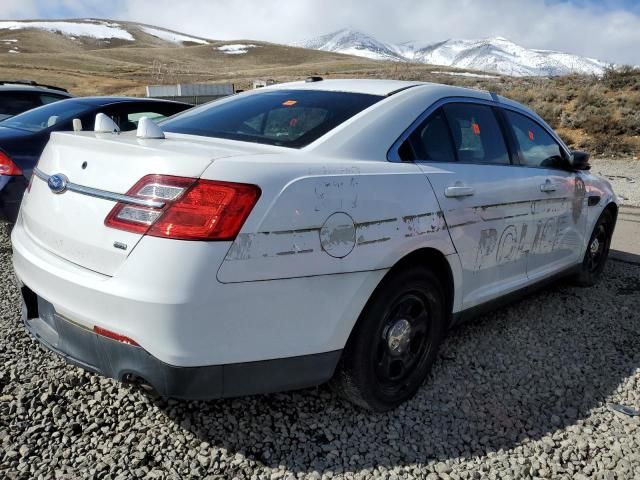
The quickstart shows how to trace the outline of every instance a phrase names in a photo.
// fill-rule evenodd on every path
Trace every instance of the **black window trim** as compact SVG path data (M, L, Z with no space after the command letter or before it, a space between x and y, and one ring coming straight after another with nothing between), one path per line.
M450 103L469 103L489 106L498 111L494 113L502 131L505 142L510 155L511 164L504 164L469 162L461 162L464 164L470 164L500 166L507 166L533 168L551 168L549 167L534 167L522 165L519 158L516 153L517 151L516 145L509 147L511 133L508 133L503 130L504 126L511 130L511 126L501 124L502 110L510 110L520 114L526 117L537 124L553 138L559 145L567 158L570 158L571 153L569 149L559 137L546 123L542 123L523 108L519 108L515 105L502 103L498 100L490 100L473 97L443 97L432 104L415 119L410 125L391 146L387 153L387 160L391 162L399 163L403 162L398 152L400 147L413 133L420 126L443 106Z

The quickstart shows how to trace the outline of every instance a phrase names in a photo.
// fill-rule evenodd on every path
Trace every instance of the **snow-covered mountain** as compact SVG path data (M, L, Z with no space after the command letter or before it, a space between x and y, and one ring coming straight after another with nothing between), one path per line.
M76 19L78 20L30 21L0 21L0 35L6 34L10 32L31 31L37 30L58 35L68 40L79 41L98 41L109 43L113 41L138 42L147 40L162 44L196 44L205 45L210 42L204 39L179 33L171 30L129 22L117 22L95 19Z
M528 49L501 37L473 40L451 39L436 43L408 42L396 45L381 42L369 35L351 29L343 29L336 32L295 44L302 47L385 60L406 61L476 70L514 76L555 76L573 73L592 74L602 74L607 66L607 63L594 59L556 51Z
M303 48L347 54L359 56L377 60L394 60L399 61L405 59L397 46L381 42L366 34L353 30L347 29L343 29L338 31L312 39L294 44L296 46Z

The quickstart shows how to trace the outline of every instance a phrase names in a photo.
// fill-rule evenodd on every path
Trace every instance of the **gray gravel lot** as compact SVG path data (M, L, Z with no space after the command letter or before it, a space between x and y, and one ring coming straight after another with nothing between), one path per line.
M121 478L388 478L467 479L490 478L574 478L625 479L640 478L640 418L611 412L608 402L640 408L640 266L610 261L604 280L595 288L584 290L560 283L451 333L429 381L414 399L390 414L370 414L339 400L325 387L296 392L211 402L177 402L151 398L137 389L72 368L32 341L20 326L18 294L11 279L10 246L0 229L0 478Z
M636 159L620 159L616 160L610 159L595 159L591 162L592 166L591 172L604 177L609 180L614 190L625 205L640 207L640 160Z

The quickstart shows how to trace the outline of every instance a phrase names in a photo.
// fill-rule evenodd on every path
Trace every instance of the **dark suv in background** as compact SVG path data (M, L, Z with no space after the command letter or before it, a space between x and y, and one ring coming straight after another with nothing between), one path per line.
M0 121L34 108L60 100L73 97L66 90L60 87L46 85L42 85L32 81L4 81L0 80Z

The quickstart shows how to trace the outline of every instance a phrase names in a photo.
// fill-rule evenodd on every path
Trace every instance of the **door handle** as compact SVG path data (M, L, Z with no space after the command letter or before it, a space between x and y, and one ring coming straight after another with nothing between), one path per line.
M540 191L549 193L551 192L555 192L557 188L556 185L548 182L540 185Z
M453 197L461 197L470 196L474 195L475 191L474 187L464 186L450 186L445 189L445 196L450 198Z

